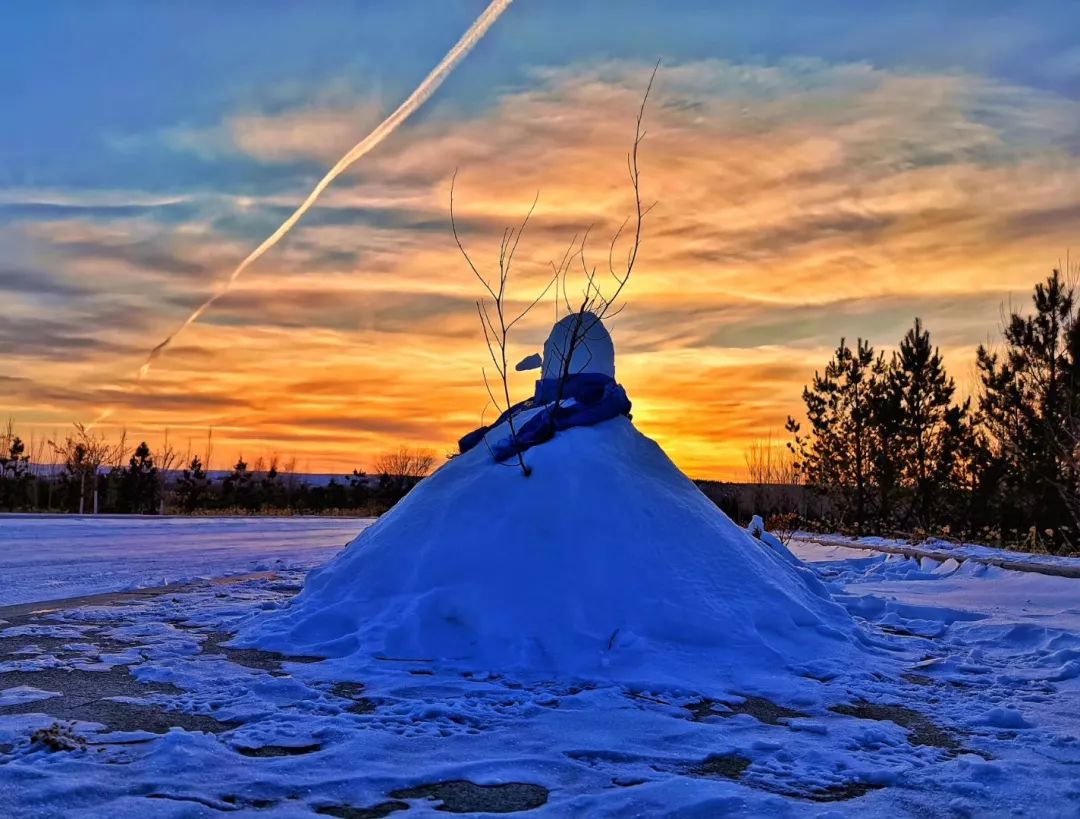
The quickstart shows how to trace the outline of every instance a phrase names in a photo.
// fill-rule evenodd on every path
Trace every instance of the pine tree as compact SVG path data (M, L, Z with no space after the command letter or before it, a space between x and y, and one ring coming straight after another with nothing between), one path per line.
M237 506L248 510L252 509L254 497L253 486L253 476L242 456L240 456L232 472L222 480L223 500L227 506Z
M271 459L269 467L260 479L259 484L260 505L270 508L283 508L285 504L285 491L278 468L278 461L276 456Z
M997 516L1002 530L1020 533L1031 530L1038 538L1050 531L1049 546L1076 544L1080 513L1078 481L1077 445L1080 441L1080 331L1075 294L1056 269L1046 281L1036 286L1033 296L1034 315L1026 316L1014 311L1005 328L1005 350L998 355L981 346L976 356L983 388L979 400L980 419L991 440L988 473L1000 481Z
M346 507L348 502L348 494L346 484L338 483L335 478L331 478L325 488L325 499L326 509L331 510L338 510Z
M904 524L913 519L926 530L933 524L938 506L950 497L957 478L957 470L970 404L954 405L955 383L946 372L940 350L931 344L929 332L924 329L920 320L916 318L914 326L903 338L888 371L888 391L897 415L895 434L890 431L890 457L901 465L898 471L901 483L908 491L911 498Z
M349 479L349 488L350 502L354 508L360 508L370 500L371 492L368 481L368 477L364 471L354 469Z
M158 494L157 469L147 443L144 441L136 448L122 477L121 500L123 511L139 514L156 514L158 507Z
M25 446L20 437L13 435L3 437L9 438L6 454L0 451L0 508L16 511L29 501L29 488L32 477L29 468L29 456L25 455Z
M896 513L901 500L901 471L903 465L896 455L893 445L898 436L902 422L900 395L892 386L891 374L893 363L881 355L875 360L871 382L871 408L872 421L870 428L873 444L871 454L871 481L875 489L876 508L875 513L878 529L886 531L896 525Z
M204 469L201 460L198 456L194 456L189 465L183 469L182 474L177 480L176 489L178 502L183 512L190 513L204 506L209 499L211 482Z
M876 437L874 427L875 396L878 390L876 379L880 366L869 343L859 338L854 351L842 340L823 373L815 373L811 386L804 389L803 398L810 427L806 436L801 435L801 425L789 416L787 428L794 438L791 448L797 459L797 467L807 484L832 496L840 512L840 525L853 520L856 531L862 532L870 514L869 504L874 491L873 472L876 456Z

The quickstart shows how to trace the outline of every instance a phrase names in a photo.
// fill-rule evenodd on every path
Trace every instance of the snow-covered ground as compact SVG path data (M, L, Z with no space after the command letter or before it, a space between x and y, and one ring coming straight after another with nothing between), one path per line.
M0 515L0 606L165 585L205 577L215 577L280 568L308 568L323 563L373 521L369 519L301 517L185 517Z
M791 547L860 623L869 645L864 663L826 678L794 677L786 684L754 679L703 698L699 690L673 685L650 688L584 677L528 681L494 673L451 673L420 658L387 658L360 677L349 663L291 661L261 652L228 650L221 642L259 613L284 606L304 577L300 570L129 601L21 617L0 625L0 817L208 817L228 813L274 817L436 815L437 806L466 810L532 810L529 816L1011 816L1072 817L1080 815L1080 580L1012 571L970 562L920 560L797 541ZM191 568L191 554L213 556L250 526L268 544L229 571L277 557L287 566L320 560L310 547L288 548L306 538L304 521L239 521L229 535L196 519L209 545L174 521L172 542L186 544L170 562L167 546L144 544L165 574L213 574L208 561ZM74 559L68 574L77 577L80 550L56 531L55 547ZM53 714L79 721L31 741L32 733L54 723ZM4 548L2 571L21 562ZM347 521L332 521L343 528L325 538L348 538Z
M1074 577L1080 577L1080 557L1043 554L1013 551L977 544L959 543L933 538L917 543L891 538L873 536L855 537L837 534L822 534L799 532L796 536L800 541L891 553L902 553L910 556L929 557L938 561L953 559L959 561L971 560L989 565Z

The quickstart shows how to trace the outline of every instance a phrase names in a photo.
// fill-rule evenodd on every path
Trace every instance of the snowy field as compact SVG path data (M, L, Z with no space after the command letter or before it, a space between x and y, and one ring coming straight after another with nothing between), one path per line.
M280 607L300 588L303 566L326 559L365 522L336 520L44 521L6 519L2 559L7 599L50 598L161 579L249 570L281 561L277 576L242 579L229 586L206 584L137 600L12 617L0 626L0 817L212 817L226 813L271 817L438 815L437 810L521 812L547 816L1080 816L1080 581L954 561L918 560L808 542L793 547L862 625L873 648L866 665L828 678L798 677L783 685L761 681L710 694L674 686L647 689L587 679L523 680L492 674L451 674L417 658L391 658L359 679L343 665L226 646L229 636L257 612ZM40 586L44 568L12 547L29 541L35 560L71 560L60 586Z
M284 568L306 569L324 562L372 522L368 519L301 517L177 517L103 516L99 517L0 515L0 606L151 587L197 579Z

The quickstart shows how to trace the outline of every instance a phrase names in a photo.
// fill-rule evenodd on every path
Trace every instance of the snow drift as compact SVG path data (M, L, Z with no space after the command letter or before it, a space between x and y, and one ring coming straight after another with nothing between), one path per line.
M733 523L626 416L567 430L527 453L533 476L494 462L482 445L448 462L325 566L310 573L301 593L285 608L249 623L239 641L289 653L344 658L358 666L387 659L423 661L463 668L702 684L744 675L750 669L773 672L791 665L844 657L853 649L854 624L808 569L778 553Z

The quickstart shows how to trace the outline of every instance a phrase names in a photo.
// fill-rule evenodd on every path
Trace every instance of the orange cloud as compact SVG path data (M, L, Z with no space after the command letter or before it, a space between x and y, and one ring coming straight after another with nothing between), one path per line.
M184 199L195 211L173 227L150 215L123 218L77 217L45 223L27 217L4 228L32 248L31 261L55 280L90 289L84 296L57 299L39 350L14 350L9 377L23 380L0 407L24 424L60 425L97 402L120 405L111 422L128 425L136 437L157 435L167 425L180 437L214 426L219 453L294 452L313 469L350 469L400 441L449 450L458 436L479 423L486 399L479 375L486 358L472 303L480 293L447 232L448 180L456 167L462 236L480 261L492 265L503 227L520 219L539 190L539 205L522 244L514 286L520 304L537 292L574 234L592 226L591 259L606 265L607 241L631 207L624 158L648 68L620 63L538 71L529 87L508 92L479 113L438 106L424 122L404 129L326 195L320 206L182 341L147 385L135 390L128 377L140 355L250 249L249 234L295 200L283 194L242 198L212 193ZM901 73L864 66L791 60L771 67L702 62L663 68L648 117L641 172L645 197L656 200L626 310L614 323L620 377L635 403L635 418L692 475L737 475L748 443L780 430L787 414L798 412L801 387L842 336L868 335L879 345L893 344L916 314L940 340L957 379L969 385L972 347L996 331L1001 301L1020 302L1073 239L1080 210L1080 168L1069 145L1080 124L1077 104L965 75ZM378 113L364 101L275 114L244 114L227 120L212 136L260 163L327 158ZM521 327L512 355L538 350L554 310L546 303ZM30 323L41 317L41 294L15 297L10 316ZM514 377L518 394L529 391L528 374Z

